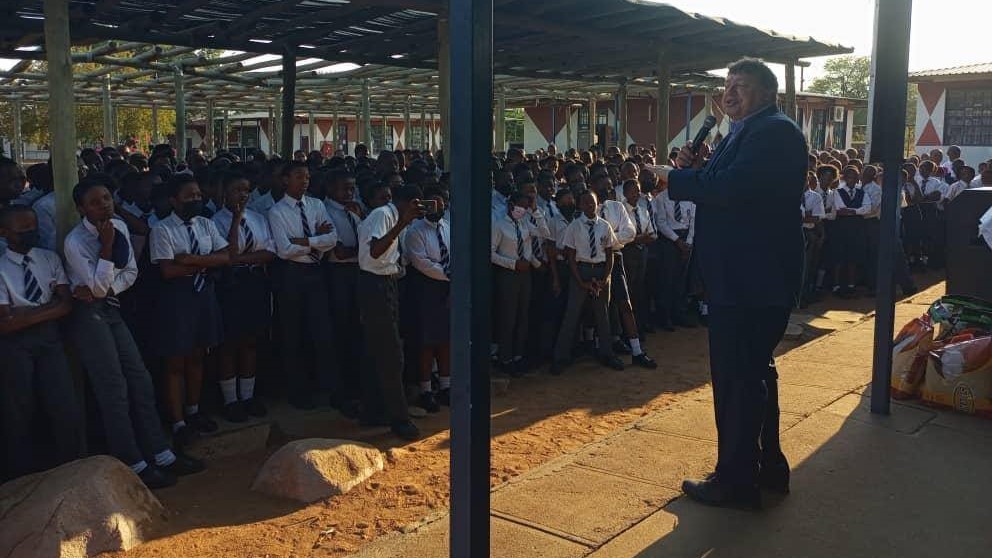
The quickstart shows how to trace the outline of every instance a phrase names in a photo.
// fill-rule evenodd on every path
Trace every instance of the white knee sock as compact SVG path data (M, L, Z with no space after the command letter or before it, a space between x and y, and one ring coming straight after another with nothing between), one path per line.
M631 349L633 357L642 354L642 351L639 338L636 337L628 339Z
M237 393L237 378L231 378L224 380L220 380L219 383L223 398L225 404L230 404L235 402L238 400Z
M238 379L238 390L241 400L244 401L254 398L255 377L242 377Z

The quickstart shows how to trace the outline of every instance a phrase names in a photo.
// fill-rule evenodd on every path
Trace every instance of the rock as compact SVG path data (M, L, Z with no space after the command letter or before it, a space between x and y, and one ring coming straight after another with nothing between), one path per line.
M290 442L275 452L260 469L251 489L269 495L284 497L307 503L346 493L384 468L383 456L376 448L352 441L337 439L310 438Z
M128 550L140 544L160 528L165 521L164 509L160 503L129 468L116 459L106 456L95 456L68 463L54 469L13 480L0 486L0 556L11 558L86 558L106 552Z

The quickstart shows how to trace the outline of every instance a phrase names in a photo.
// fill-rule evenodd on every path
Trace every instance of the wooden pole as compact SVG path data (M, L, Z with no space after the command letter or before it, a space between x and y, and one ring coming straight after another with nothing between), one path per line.
M308 123L309 149L312 151L318 149L318 145L316 141L316 128L315 115L312 110L308 112ZM301 147L302 150L302 144Z
M618 106L617 108L618 112L617 116L618 122L618 146L622 154L625 154L627 150L627 139L628 129L627 106L628 88L626 82L622 82L617 92Z
M451 78L450 71L450 57L449 23L447 17L439 17L437 33L438 41L438 53L439 97L441 128L440 148L444 148L450 135L449 117L451 104L450 83Z
M597 100L595 96L591 96L588 101L588 105L590 124L590 147L598 143L598 136L597 138L598 131Z
M404 113L404 125L402 137L402 145L403 149L410 149L410 139L413 135L410 133L411 117L410 95L408 95L405 100Z
M296 72L296 54L291 48L282 54L282 92L281 107L282 111L280 145L283 159L288 160L292 157L295 147L295 127L296 121L295 116Z
M370 157L372 153L372 138L371 117L370 96L369 79L364 79L362 85L362 142L369 148Z
M153 146L159 143L159 133L158 110L158 106L153 104L151 108L152 127L151 140L150 142Z
M495 121L494 151L498 152L502 152L506 150L506 120L505 116L506 110L506 98L504 90L501 88L497 94Z
M426 109L422 107L421 113L420 128L420 150L424 150L429 149L428 132L428 128L426 114Z
M22 101L16 98L11 104L13 115L12 121L13 127L11 153L11 157L18 163L24 165L24 155L22 133Z
M657 103L656 134L655 143L659 158L667 158L669 149L670 129L671 66L667 52L663 50L659 52L657 75L658 86L657 91Z
M276 142L274 138L275 134L275 109L270 105L268 112L268 124L266 132L268 137L269 156L276 154L275 148Z
M49 125L52 149L51 156L56 204L56 219L58 242L60 249L66 235L78 222L78 213L72 198L72 189L78 180L78 174L76 157L75 112L69 19L68 0L47 0L44 4L44 30L48 71L49 97Z
M571 149L573 145L572 138L572 128L571 115L572 117L571 102L566 99L565 108L565 121L566 141L565 150Z
M106 75L102 85L101 97L102 103L103 133L103 142L104 146L110 146L114 145L113 136L113 120L111 100L111 80L110 75Z
M177 157L179 161L186 161L186 114L184 90L184 79L182 67L177 64L174 69L175 95L175 110L176 144Z
M277 154L285 160L287 159L283 154L282 144L283 124L283 116L281 99L274 104L273 127L272 141L274 142L272 148L272 153Z
M229 110L225 109L222 112L222 135L220 145L221 149L225 150L225 151L229 149L230 124L229 119Z
M785 114L794 121L797 117L797 113L795 67L794 63L787 63L785 67Z
M382 146L380 146L380 152L387 150L388 142L389 137L389 133L388 118L386 114L382 114Z
M206 145L206 156L209 158L214 158L216 151L215 147L214 128L214 103L212 99L207 99L206 116L205 136L204 140Z

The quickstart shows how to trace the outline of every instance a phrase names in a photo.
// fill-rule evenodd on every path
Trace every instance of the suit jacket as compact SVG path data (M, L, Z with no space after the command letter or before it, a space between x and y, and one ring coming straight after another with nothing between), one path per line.
M774 106L769 106L744 121L738 130L724 139L703 169L678 169L670 172L668 189L671 199L692 201L697 205L694 249L709 303L747 307L792 307L800 288L803 260L802 215L797 209L801 203L807 173L808 155L806 140L797 125Z

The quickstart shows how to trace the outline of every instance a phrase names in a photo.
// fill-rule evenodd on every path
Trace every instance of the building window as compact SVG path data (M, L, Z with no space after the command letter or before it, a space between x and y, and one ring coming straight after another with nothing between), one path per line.
M979 146L987 146L992 145L992 89L949 89L947 93L944 126L944 145Z
M371 153L377 154L383 151L391 151L394 149L393 134L393 126L389 125L385 128L386 135L383 137L384 129L380 122L378 125L373 123L371 128L372 144Z
M506 142L511 147L522 147L524 144L524 109L508 109L506 112Z
M578 127L579 131L588 131L589 127L589 111L588 107L581 107L578 112Z
M259 128L254 126L250 127L240 127L239 147L248 148L256 148L260 147L259 136Z

